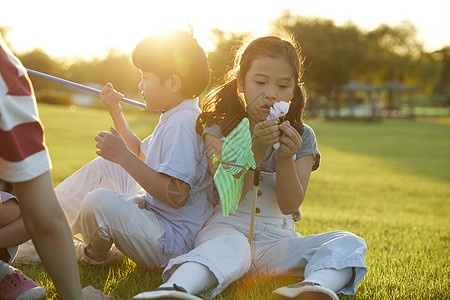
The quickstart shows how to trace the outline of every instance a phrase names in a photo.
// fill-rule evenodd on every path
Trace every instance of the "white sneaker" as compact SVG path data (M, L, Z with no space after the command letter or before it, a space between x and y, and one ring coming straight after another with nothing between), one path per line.
M38 255L33 243L31 239L30 240L24 243L19 246L15 261L18 263L24 264L28 264L37 263L41 262L39 255Z
M83 243L76 241L74 241L75 251L77 260L83 262L87 263L91 265L97 265L110 266L118 264L122 262L126 257L125 255L118 250L115 246L115 245L112 246L107 258L106 259L102 261L98 261L94 259L87 256Z
M18 246L13 246L15 247L1 248L0 249L1 255L0 260L5 261L3 262L10 264L8 265L14 266L15 260L18 250Z
M286 286L276 289L272 294L271 299L278 300L285 300L289 299L302 300L339 300L339 299L335 292L318 284L309 282L303 282L295 284Z
M16 255L17 257L17 253L19 248L18 246L13 246L15 247L8 247L7 249L8 253L10 256L9 262L8 263L12 266L14 266Z
M115 300L115 298L111 295L106 295L99 290L98 290L91 286L88 286L82 289L83 300Z
M195 300L203 300L195 295L188 294L183 288L178 286L174 283L174 287L162 287L146 292L141 293L133 297L132 300L153 299L176 300L176 299Z

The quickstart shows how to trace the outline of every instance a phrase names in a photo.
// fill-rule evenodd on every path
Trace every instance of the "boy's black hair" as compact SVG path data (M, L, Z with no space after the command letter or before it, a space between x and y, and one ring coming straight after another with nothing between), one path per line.
M181 78L182 84L181 92L184 97L189 98L197 97L208 87L210 80L210 69L206 54L191 34L182 30L176 29L165 32L154 34L146 37L136 46L132 54L132 61L135 66L143 71L155 73L162 80L167 79L170 75L175 74Z

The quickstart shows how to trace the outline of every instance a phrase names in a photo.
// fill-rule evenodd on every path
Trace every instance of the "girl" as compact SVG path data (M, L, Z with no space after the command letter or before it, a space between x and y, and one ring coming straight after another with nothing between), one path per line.
M365 260L367 248L365 241L349 232L338 231L303 237L295 231L295 221L300 220L299 208L304 199L311 172L318 168L320 159L313 130L301 121L306 99L304 88L298 83L303 73L302 61L292 39L267 36L252 41L238 51L233 69L228 75L226 83L206 96L202 112L198 120L198 129L202 130L210 169L213 175L218 167L212 161L213 155L220 157L224 137L245 117L249 118L252 135L252 148L257 166L262 168L252 248L248 242L251 209L253 173L249 172L245 175L241 201L235 214L224 217L220 204L216 205L214 214L196 238L196 248L190 252L171 260L163 273L164 284L155 290L137 295L132 299L199 299L196 294L209 298L216 296L231 283L245 274L268 274L301 276L305 278L303 282L275 290L271 296L275 299L338 299L336 293L354 294L358 284L367 271ZM267 120L270 106L279 101L290 102L290 107L284 123L278 125L277 120ZM279 143L277 151L272 146Z

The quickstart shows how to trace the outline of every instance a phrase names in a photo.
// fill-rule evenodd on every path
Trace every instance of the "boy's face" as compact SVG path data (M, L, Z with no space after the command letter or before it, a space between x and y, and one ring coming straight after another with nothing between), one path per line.
M170 102L171 96L168 85L167 80L161 82L160 78L154 73L141 70L141 80L139 86L141 93L144 98L146 105L147 110L152 111L160 112L164 112L172 108L171 101Z

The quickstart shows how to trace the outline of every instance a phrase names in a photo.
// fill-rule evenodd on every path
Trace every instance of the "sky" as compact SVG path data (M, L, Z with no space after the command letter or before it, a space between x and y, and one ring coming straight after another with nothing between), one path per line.
M432 51L450 45L450 0L380 0L376 1L360 0L258 0L224 0L220 1L208 0L83 0L72 1L60 0L2 0L0 7L0 26L10 28L7 37L14 52L22 52L40 48L52 56L69 58L103 56L113 47L130 54L137 43L144 37L154 32L172 28L187 29L186 22L192 23L194 30L194 35L202 46L208 50L211 46L209 39L210 29L215 28L235 32L252 32L256 35L261 35L267 32L269 22L279 17L284 10L289 9L293 14L308 17L316 17L333 20L338 27L350 21L363 30L372 30L383 24L395 26L408 19L418 30L417 40L424 44L425 51Z

